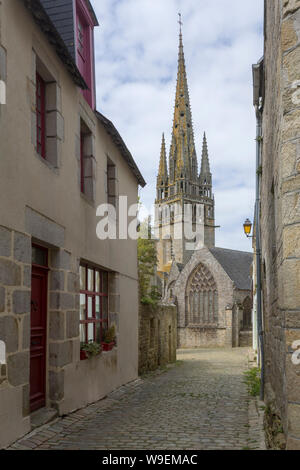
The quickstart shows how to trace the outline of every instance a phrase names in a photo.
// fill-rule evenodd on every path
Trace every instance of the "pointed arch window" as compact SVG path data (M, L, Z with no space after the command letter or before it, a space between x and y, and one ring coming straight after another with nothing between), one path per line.
M208 324L206 325L216 324L218 321L218 291L216 283L212 274L206 266L201 263L191 275L187 285L187 289L186 296L188 300L187 310L187 322L190 327Z

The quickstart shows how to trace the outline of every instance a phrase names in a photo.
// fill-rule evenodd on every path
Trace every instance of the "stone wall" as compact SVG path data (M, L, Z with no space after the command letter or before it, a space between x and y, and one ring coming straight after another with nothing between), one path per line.
M116 388L136 379L138 375L138 307L137 245L135 240L101 240L95 235L98 223L97 206L108 201L107 168L110 162L116 167L117 194L128 196L128 206L137 202L139 179L128 160L129 156L116 143L105 124L88 104L46 36L22 1L15 0L0 1L0 78L6 82L7 104L0 107L0 296L0 449L30 431L29 389L30 379L30 332L32 243L48 250L48 274L47 295L42 296L46 314L45 400L47 407L55 407L61 415L100 399ZM109 271L109 324L115 324L117 332L117 347L90 360L80 360L79 314L79 261ZM40 158L36 150L35 128L30 125L35 111L35 73L40 71L46 82L47 135L46 158ZM78 128L81 117L95 139L86 142L91 150L93 169L89 175L94 179L88 194L82 194L78 181ZM2 365L3 341L6 349L5 358L6 364Z
M29 422L29 365L30 359L29 355L30 309L31 263L31 241L29 237L19 233L0 226L0 340L5 343L5 356L6 364L1 365L0 388L0 421L5 431L0 440L0 447L10 442L12 438L17 438L30 429ZM10 409L15 408L12 417ZM22 410L19 403L23 403Z
M212 348L225 347L227 338L226 335L226 327L208 327L210 326L202 327L198 327L192 327L178 328L178 344L180 348L188 349L191 348Z
M139 375L149 371L154 370L159 367L176 361L177 335L177 308L173 305L163 305L161 304L156 307L140 304L139 313Z
M275 413L281 418L289 449L300 449L300 379L299 366L292 364L293 342L300 339L300 253L299 249L300 215L299 205L300 195L300 95L299 91L300 65L300 0L265 0L265 26L264 76L265 89L263 119L262 175L261 196L262 271L265 342L266 401L275 407Z
M49 397L51 401L51 406L59 408L59 404L64 398L64 367L74 361L78 360L79 350L78 338L79 334L79 260L72 259L71 254L64 250L51 250L50 261L50 277L49 284L50 290L49 295L50 299L49 322Z

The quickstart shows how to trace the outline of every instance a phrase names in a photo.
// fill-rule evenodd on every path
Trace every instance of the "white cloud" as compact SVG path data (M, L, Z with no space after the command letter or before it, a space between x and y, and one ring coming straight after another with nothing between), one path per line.
M141 194L145 204L150 207L155 197L155 185L159 159L162 132L165 132L167 146L170 142L175 94L178 51L178 12L182 11L185 55L199 165L201 156L203 131L207 132L216 203L216 223L223 227L216 232L218 246L249 250L251 245L242 232L242 225L246 217L252 218L254 201L255 171L255 118L252 103L252 86L251 65L259 60L263 52L262 22L263 18L263 0L248 1L232 0L92 0L100 25L95 32L97 91L98 109L114 122L132 153L148 184Z

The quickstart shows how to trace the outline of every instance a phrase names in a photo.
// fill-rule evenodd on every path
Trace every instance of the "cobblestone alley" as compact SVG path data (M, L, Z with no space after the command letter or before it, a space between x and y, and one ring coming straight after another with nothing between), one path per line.
M262 413L256 405L255 399L249 397L243 379L243 371L248 367L248 349L234 349L232 350L182 350L178 352L178 362L175 366L159 374L152 374L118 390L105 399L65 418L57 420L34 431L13 445L11 449L102 449L117 450L121 449L136 450L140 449L155 450L256 449L264 448L261 418Z

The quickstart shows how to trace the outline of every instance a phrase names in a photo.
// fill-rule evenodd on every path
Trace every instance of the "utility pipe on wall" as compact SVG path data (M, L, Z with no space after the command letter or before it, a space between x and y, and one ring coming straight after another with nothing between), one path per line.
M259 351L261 371L261 379L260 400L264 400L265 373L264 340L263 322L262 311L262 291L261 268L261 235L260 231L261 227L260 212L260 202L261 168L261 156L262 134L262 99L261 86L263 82L263 57L257 64L253 65L253 103L255 108L256 118L256 200L255 207L256 229L256 258L257 306L257 318L258 340Z

